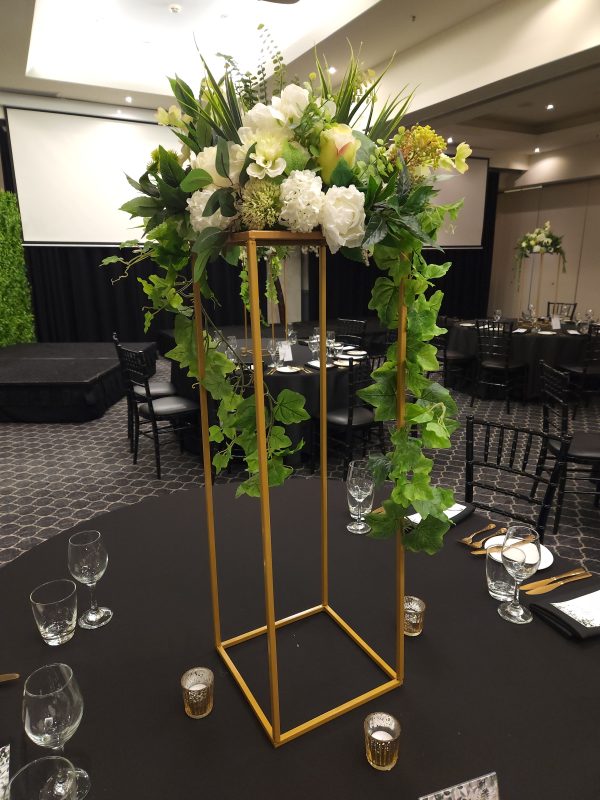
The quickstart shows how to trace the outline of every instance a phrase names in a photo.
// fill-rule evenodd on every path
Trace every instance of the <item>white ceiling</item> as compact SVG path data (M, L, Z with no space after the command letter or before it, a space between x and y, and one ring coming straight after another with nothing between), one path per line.
M194 86L201 73L197 49L214 65L216 52L234 54L242 67L255 68L258 42L257 23L265 22L289 63L288 77L305 79L314 66L313 46L332 65L342 70L347 60L348 42L360 48L365 65L379 65L396 52L401 54L505 0L456 0L452 3L430 0L299 0L294 4L276 4L260 0L180 0L181 13L170 13L168 0L36 0L0 0L0 90L123 105L126 94L132 97L135 108L151 108L169 103L167 75L179 74ZM453 97L439 106L422 109L406 121L425 121L455 141L466 140L483 156L508 151L528 157L537 146L543 151L600 139L600 48L592 48L585 56L553 63L469 95ZM552 112L546 111L547 102L556 105Z

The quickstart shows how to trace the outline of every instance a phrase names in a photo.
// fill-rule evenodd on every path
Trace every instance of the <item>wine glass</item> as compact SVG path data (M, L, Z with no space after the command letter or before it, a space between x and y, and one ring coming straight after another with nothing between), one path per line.
M313 356L313 359L318 359L318 355L320 348L320 337L316 335L309 336L309 348Z
M277 340L276 345L277 345L275 351L273 355L273 366L278 370L284 363L284 355L282 349L284 344L281 340Z
M327 353L328 357L333 358L335 354L335 342L336 338L335 331L329 330L326 333L326 343Z
M494 322L498 322L500 321L502 317L502 313L501 309L495 309L493 313L493 318Z
M95 594L96 583L100 580L106 570L108 562L108 555L104 546L102 537L99 531L91 530L77 533L69 537L68 548L68 569L73 578L79 582L88 586L90 591L91 607L79 618L78 623L82 628L93 629L103 626L111 620L113 613L110 609L98 606Z
M276 367L275 360L276 353L277 353L279 348L277 340L273 339L268 340L267 350L271 357L271 362L269 365L270 369Z
M531 612L519 604L519 584L535 573L538 568L541 557L541 548L538 533L532 528L525 525L514 525L508 527L502 546L501 556L504 567L515 580L514 596L512 601L502 603L498 609L498 613L506 620L518 624L523 624L531 622L532 618Z
M68 665L59 663L44 666L31 673L24 683L22 717L26 734L37 745L51 749L63 755L65 743L74 735L82 719L84 706L82 695L72 670ZM85 797L90 789L90 780L88 775L83 769L76 769L77 783L77 800Z
M355 460L350 463L347 479L347 490L357 502L357 519L351 523L347 525L347 530L356 534L365 534L370 532L371 528L363 519L363 501L373 492L374 484L374 479L367 460Z
M14 774L8 786L7 800L31 800L35 798L42 800L77 800L77 778L75 770L71 762L60 756L45 756L27 764Z
M236 357L237 347L237 340L236 336L232 335L227 337L226 342L227 340L227 346L226 355L230 360L235 361Z
M297 343L297 333L295 329L290 325L287 330L287 340L289 341L290 345L296 345Z

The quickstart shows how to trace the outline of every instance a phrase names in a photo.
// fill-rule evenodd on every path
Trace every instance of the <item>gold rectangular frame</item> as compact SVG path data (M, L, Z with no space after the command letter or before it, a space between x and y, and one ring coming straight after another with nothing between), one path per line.
M275 619L269 492L267 466L266 433L264 402L256 402L256 415L259 463L261 529L262 535L266 625L225 640L221 637L214 512L208 415L207 392L201 382L199 387L209 556L210 582L215 647L242 691L273 745L277 747L401 685L404 678L404 564L403 531L401 525L396 535L396 626L395 667L391 666L368 645L329 604L328 512L327 501L327 378L325 369L320 369L320 463L321 487L321 604L279 620ZM319 613L324 613L369 656L388 677L386 682L287 731L281 731L276 631L280 628ZM228 244L246 246L248 261L250 316L256 398L264 397L259 298L257 246L278 245L311 245L319 248L319 300L320 362L326 362L326 244L321 232L293 233L281 231L249 231L230 235ZM271 721L267 716L226 650L263 634L267 635ZM404 302L404 284L400 285L399 296L397 411L397 427L404 425L406 338L406 308ZM194 282L194 298L198 367L201 380L205 373L204 335L200 286Z

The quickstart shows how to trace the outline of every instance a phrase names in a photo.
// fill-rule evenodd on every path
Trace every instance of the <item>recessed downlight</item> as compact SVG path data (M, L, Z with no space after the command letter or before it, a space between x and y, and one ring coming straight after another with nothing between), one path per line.
M337 71L335 67L333 66L329 66L328 69L329 74L334 75Z
M451 136L447 138L447 142L448 144L452 144L453 142L453 136L452 138Z
M546 105L546 110L550 111L553 110L554 110L554 104L550 103Z
M540 147L535 147L534 149L534 153L540 153Z
M171 3L173 4L169 4L168 9L172 14L178 14L182 11L182 7L181 5L176 3Z
M130 96L125 96L125 102L129 104L130 104L133 102L133 98Z

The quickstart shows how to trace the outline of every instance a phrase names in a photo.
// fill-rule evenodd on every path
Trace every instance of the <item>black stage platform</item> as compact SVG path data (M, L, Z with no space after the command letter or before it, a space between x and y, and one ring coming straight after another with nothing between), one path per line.
M19 344L0 349L0 422L83 422L101 417L107 409L124 396L124 389L114 345L110 343L91 343L47 343ZM126 343L127 348L148 350L156 357L155 343L138 343Z

